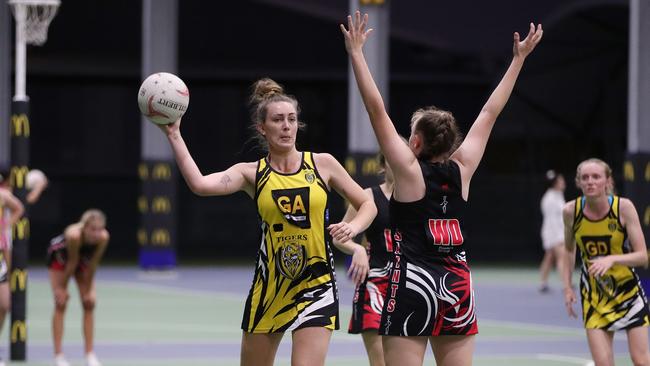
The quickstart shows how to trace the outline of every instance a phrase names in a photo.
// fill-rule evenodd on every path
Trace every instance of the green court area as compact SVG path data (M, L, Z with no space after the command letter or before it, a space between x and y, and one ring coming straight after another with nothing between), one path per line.
M250 272L244 267L240 272L244 279L234 279L231 268L228 276L217 275L220 279L209 278L216 273L197 271L189 273L178 270L183 281L155 280L142 281L137 275L137 269L111 269L101 274L97 286L98 304L96 316L96 351L105 366L118 365L238 365L241 313L248 288L244 285L229 288L222 284L240 281L243 285L249 281ZM527 312L536 310L531 304L532 298L521 298L521 304L510 305L521 310L521 314L517 314L505 307L503 316L499 315L500 302L507 302L511 292L528 291L534 295L534 271L525 269L505 270L477 269L474 273L478 295L479 333L476 339L475 366L541 365L588 365L589 359L584 332L575 321L564 324L561 311L554 308L549 317L561 317L547 322L526 319ZM30 276L28 288L28 361L14 364L39 366L52 365L52 350L50 332L50 320L52 309L51 294L45 271L37 272ZM350 314L349 296L352 288L341 278L341 331L334 332L326 365L347 366L368 364L360 337L345 332ZM82 353L81 310L76 288L72 285L65 330L64 351L73 365L83 365ZM618 334L617 339L617 365L632 365L625 349L624 334ZM279 351L276 365L290 365L290 336L286 335ZM8 345L8 326L6 323L0 338L3 345ZM425 365L435 365L432 354L428 350ZM194 276L198 277L192 282L194 286L180 286ZM7 348L1 347L3 358L7 358ZM551 299L541 298L553 305L557 297Z

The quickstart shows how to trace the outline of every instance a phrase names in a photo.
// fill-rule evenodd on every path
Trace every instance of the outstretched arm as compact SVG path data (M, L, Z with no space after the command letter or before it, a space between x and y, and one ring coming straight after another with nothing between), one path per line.
M469 183L483 156L489 136L496 120L504 107L510 96L525 59L533 50L542 38L543 32L541 24L536 27L532 22L528 34L522 42L518 33L514 32L513 58L509 67L501 80L483 107L469 131L461 146L451 155L451 159L457 161L461 170L463 197L467 199L469 191Z
M180 133L180 127L181 119L170 125L159 126L165 132L174 153L174 156L180 171L189 187L195 194L203 196L216 195L226 195L242 190L249 194L252 197L254 195L252 182L254 178L256 163L242 163L236 164L224 171L215 173L205 176L201 172L192 157Z
M352 16L348 16L348 28L341 24L340 27L345 39L346 49L349 55L359 90L381 150L392 168L396 179L395 193L397 198L401 200L413 200L421 198L424 193L424 181L416 157L409 147L403 142L386 111L383 100L367 65L362 48L372 29L366 29L368 18L367 13L362 17L358 11L354 15L354 21ZM409 198L402 195L400 183L404 185L408 184L411 192L416 191L419 197Z

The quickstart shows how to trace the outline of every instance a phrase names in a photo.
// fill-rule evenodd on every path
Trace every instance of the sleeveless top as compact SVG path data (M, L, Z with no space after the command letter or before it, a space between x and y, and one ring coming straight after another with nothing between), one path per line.
M425 266L429 265L441 257L460 255L464 257L464 218L468 203L462 198L462 187L459 167L456 162L449 160L445 162L433 163L419 160L425 183L425 194L423 198L414 202L398 202L393 197L390 201L390 215L394 238L401 241L401 248L402 256L409 262Z
M647 301L640 285L639 280L633 268L625 265L615 264L602 276L596 277L588 274L589 260L602 256L630 253L631 249L627 240L627 233L620 221L619 211L620 200L619 196L609 196L610 209L604 217L596 220L592 220L586 217L583 212L585 201L585 197L578 197L575 201L575 207L573 231L576 243L580 251L581 264L581 277L580 286L583 305L583 319L587 328L607 329L612 331L642 325L648 325L648 310Z
M332 314L332 306L338 311L338 296L336 291L333 259L326 229L329 220L328 199L329 190L315 167L312 152L303 152L301 167L296 172L286 174L274 171L267 158L259 159L256 177L255 201L261 225L262 237L257 259L255 277L246 305L242 328L249 332L266 332L289 331L297 328L307 320L300 315L309 311L311 320L322 318L319 324L332 329L338 329L338 314ZM318 307L327 308L327 311L319 311Z

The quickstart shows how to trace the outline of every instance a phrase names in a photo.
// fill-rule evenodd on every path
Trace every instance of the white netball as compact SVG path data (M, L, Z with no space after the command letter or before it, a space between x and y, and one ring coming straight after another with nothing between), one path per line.
M44 173L40 170L36 169L32 169L27 173L26 180L26 187L29 191L38 185L42 185L45 181L46 183L47 179Z
M159 72L151 75L146 78L141 85L138 94L138 105L141 112L144 116L152 122L158 124L168 124L173 123L181 117L187 110L189 103L189 91L185 83L177 76L173 74L164 72Z

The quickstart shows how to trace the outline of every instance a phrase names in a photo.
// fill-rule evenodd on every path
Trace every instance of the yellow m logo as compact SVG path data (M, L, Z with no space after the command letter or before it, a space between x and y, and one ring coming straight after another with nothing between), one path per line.
M28 239L30 235L30 223L28 218L24 217L23 216L13 227L12 234L14 239L20 239L18 240Z
M362 170L362 174L365 175L374 175L378 173L379 169L379 164L376 158L368 158L364 160Z
M12 292L16 292L16 287L20 291L25 291L27 278L27 270L15 269L11 272L10 281L10 287Z
M648 163L646 164L645 173L645 179L646 181L650 181L650 163Z
M350 157L347 157L345 161L345 168L349 175L356 175L356 170L357 170L356 166L356 162L354 158Z
M360 0L360 4L363 5L383 5L385 2L385 0Z
M26 114L21 114L17 115L11 115L11 136L19 136L30 137L30 125L29 120Z
M148 210L148 201L146 197L144 196L140 196L138 199L137 204L138 202L138 208L141 213L146 213Z
M154 229L151 235L151 242L153 245L162 246L166 246L170 245L171 238L170 237L169 231L166 229Z
M10 170L10 184L14 187L20 189L24 188L26 185L26 177L29 170L27 166L13 166Z
M633 164L629 161L625 161L623 171L624 169L624 179L627 181L634 181L635 179L635 175L634 168Z
M27 334L26 325L24 321L17 320L12 323L11 330L11 343L15 343L19 340L25 343Z
M145 163L141 163L138 167L138 173L141 180L147 180L149 177L149 171L147 166Z
M152 212L157 213L169 213L171 210L171 204L170 199L164 196L157 196L153 198L152 203Z
M152 172L152 178L155 180L169 180L171 177L171 169L169 164L163 163L159 163L154 165Z
M647 206L645 210L643 222L645 226L650 226L650 206Z
M147 243L147 239L148 239L146 230L144 229L139 229L137 232L137 237L138 243L142 246L146 245Z

